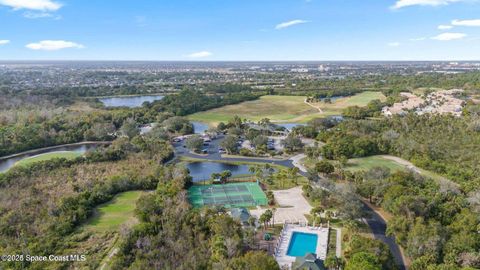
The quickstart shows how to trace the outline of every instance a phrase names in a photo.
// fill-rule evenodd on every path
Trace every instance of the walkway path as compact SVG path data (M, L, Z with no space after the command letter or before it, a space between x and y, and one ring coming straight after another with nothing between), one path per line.
M381 157L386 159L391 160L397 163L407 167L408 169L412 170L417 173L421 174L421 170L410 162L401 158L395 156L387 155L381 155Z
M454 182L453 181L435 173L426 170L418 167L409 161L396 156L388 155L379 155L383 158L386 159L391 160L406 167L408 169L414 172L432 179L437 180L437 181L442 180L449 184L453 187L459 188L459 184Z
M342 237L341 235L342 231L340 228L336 228L337 233L336 236L336 257L340 258L342 255L342 246L341 248L342 240L341 241Z
M320 108L308 102L306 98L304 101L304 103L311 107L315 108L316 109L321 113L323 113L323 110Z
M306 173L307 172L307 168L301 163L301 160L305 158L307 156L304 154L301 154L294 156L289 159L292 160L292 165L296 167L301 171Z

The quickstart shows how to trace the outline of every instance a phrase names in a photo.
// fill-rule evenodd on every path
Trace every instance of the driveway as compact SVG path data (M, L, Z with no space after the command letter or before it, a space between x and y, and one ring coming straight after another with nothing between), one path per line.
M301 163L301 159L302 160L307 156L304 154L298 154L298 155L291 157L290 160L292 160L292 164L296 167L302 172L306 173L307 172L307 168Z

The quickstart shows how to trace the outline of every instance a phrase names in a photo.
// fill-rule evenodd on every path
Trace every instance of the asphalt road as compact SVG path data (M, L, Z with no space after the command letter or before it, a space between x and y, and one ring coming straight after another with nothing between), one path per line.
M364 219L367 224L370 228L374 236L374 238L388 245L393 256L399 269L400 270L406 270L405 262L399 247L396 243L394 238L386 236L386 231L387 225L385 220L371 208L367 204L363 203L365 211L367 212L367 218Z
M172 144L175 148L175 155L182 157L188 157L197 159L201 159L213 161L218 161L247 162L266 163L284 166L289 168L293 168L294 166L291 160L270 159L262 158L245 157L245 158L226 157L222 157L222 154L219 153L219 143L223 140L224 136L220 135L210 143L208 147L204 147L207 149L207 154L200 155L191 153L185 146L185 141Z
M223 157L219 152L219 145L225 136L221 135L212 141L207 148L207 154L202 155L192 154L185 146L185 142L176 143L172 144L175 148L175 155L181 157L187 157L212 161L252 162L261 163L267 163L284 166L285 167L291 168L295 167L292 160L262 159L248 157L242 158L237 158ZM398 246L393 238L386 236L386 224L385 220L366 204L364 204L365 210L368 214L368 217L364 220L370 228L375 238L388 245L393 256L400 270L406 270L405 262ZM299 173L304 176L308 175L304 172L300 171Z

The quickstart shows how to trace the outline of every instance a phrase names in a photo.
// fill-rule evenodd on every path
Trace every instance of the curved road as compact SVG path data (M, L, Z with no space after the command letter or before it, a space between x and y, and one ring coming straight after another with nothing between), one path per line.
M173 143L175 150L175 156L194 158L195 159L202 159L212 161L221 161L242 162L246 162L267 163L284 166L290 168L294 167L292 160L271 159L263 158L255 158L247 157L243 158L229 157L222 157L222 154L219 153L219 142L223 139L223 135L219 136L210 143L208 147L204 147L208 150L207 154L201 155L194 154L189 151L185 146L185 142Z
M219 152L219 144L223 137L222 135L212 141L207 148L207 154L201 155L192 154L185 146L185 142L174 143L173 145L175 149L175 155L181 157L186 157L211 161L221 161L244 162L269 163L290 168L295 167L295 160L264 159L247 157L243 158L223 157ZM388 245L393 256L400 270L405 270L406 268L404 259L399 247L393 238L386 236L386 224L385 220L366 204L364 204L364 209L368 214L364 221L370 227L375 239L379 240ZM300 170L299 173L304 176L308 176L306 172Z
M386 236L386 231L387 225L385 220L371 208L368 204L363 203L365 212L366 212L368 217L364 218L365 223L369 226L375 239L379 240L384 243L388 246L395 260L399 270L407 270L404 258L400 249L394 238Z

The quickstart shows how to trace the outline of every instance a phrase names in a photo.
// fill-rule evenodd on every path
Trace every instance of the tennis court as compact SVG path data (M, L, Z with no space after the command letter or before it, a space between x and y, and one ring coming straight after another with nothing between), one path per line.
M237 207L244 207L262 205L267 205L267 199L265 194L257 183L253 182L246 182L244 183L234 183L218 185L196 185L189 188L188 193L189 200L194 207L213 206L223 206L228 208Z

